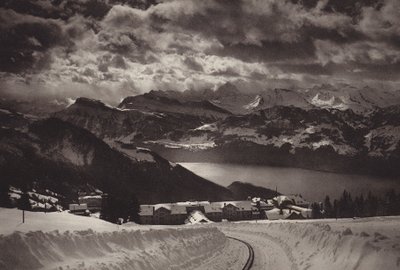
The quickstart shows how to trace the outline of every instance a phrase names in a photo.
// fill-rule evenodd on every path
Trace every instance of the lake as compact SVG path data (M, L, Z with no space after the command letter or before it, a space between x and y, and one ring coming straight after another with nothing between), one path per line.
M395 189L398 193L400 190L400 179L371 176L324 172L293 168L231 164L207 163L179 163L180 165L192 171L196 174L211 181L223 186L227 186L235 181L239 181L246 182L272 189L278 188L278 192L286 194L301 194L306 199L310 201L322 201L328 194L332 199L340 197L344 189L351 192L353 198L357 195L362 193L364 196L370 191L377 195L382 195L390 189Z

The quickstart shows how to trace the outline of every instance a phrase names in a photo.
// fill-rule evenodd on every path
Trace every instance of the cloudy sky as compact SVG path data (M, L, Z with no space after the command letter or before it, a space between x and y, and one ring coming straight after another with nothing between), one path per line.
M400 0L176 0L2 0L0 4L0 95L15 98L48 98L62 101L80 96L102 99L110 103L119 102L123 97L155 89L166 90L177 90L213 88L229 81L248 91L281 87L291 88L306 87L321 83L363 85L400 90Z

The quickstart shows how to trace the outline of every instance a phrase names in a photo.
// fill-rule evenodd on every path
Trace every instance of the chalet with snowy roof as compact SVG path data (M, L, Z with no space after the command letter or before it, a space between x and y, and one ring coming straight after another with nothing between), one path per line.
M140 220L142 224L153 224L154 206L152 205L140 205L140 209L139 214Z
M172 224L183 224L186 218L187 218L187 214L188 214L186 206L182 205L172 205L171 208L170 218L169 223Z
M83 215L87 216L90 215L90 211L88 209L87 204L69 204L69 212L76 215Z
M300 207L307 208L311 207L310 206L310 202L306 201L301 195L297 194L295 195L287 195L288 198L296 205Z
M220 202L224 219L226 219L230 221L243 220L248 220L252 219L252 210L253 210L251 201L229 201L227 202Z
M285 219L300 219L311 218L312 211L309 207L310 203L306 201L299 195L280 195L267 202L275 207L271 209L263 211L264 217L270 220Z
M170 204L160 204L154 206L153 215L153 220L154 224L170 224L171 209Z
M78 198L79 204L87 204L88 210L92 213L101 211L102 207L102 195L90 195L86 196L81 196Z
M204 213L209 220L216 222L221 222L223 217L223 212L221 207L219 203L211 203L209 204L204 206Z

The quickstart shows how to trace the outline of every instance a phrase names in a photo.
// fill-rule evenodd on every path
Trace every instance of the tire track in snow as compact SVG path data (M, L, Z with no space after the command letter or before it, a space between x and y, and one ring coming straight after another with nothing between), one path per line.
M237 237L252 242L256 239L261 242L265 241L267 242L262 243L263 247L260 248L260 243L256 243L256 241L254 241L255 247L261 252L260 255L264 253L263 251L265 247L269 245L268 243L274 243L278 249L277 251L281 250L286 258L288 263L285 268L293 270L298 270L298 267L294 258L292 254L291 249L287 244L272 236L266 233L262 232L252 231L240 229L228 229L223 233L233 233ZM256 269L259 269L260 265L257 265Z
M246 263L242 269L245 270L250 270L253 264L254 260L254 250L252 246L248 243L247 242L237 238L228 236L226 237L240 242L246 245L248 249L249 253L248 259L247 259Z

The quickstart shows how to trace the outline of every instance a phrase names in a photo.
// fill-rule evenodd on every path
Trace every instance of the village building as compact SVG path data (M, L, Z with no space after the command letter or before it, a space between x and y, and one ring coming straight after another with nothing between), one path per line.
M154 224L161 224L165 225L170 224L171 214L171 210L170 204L163 204L161 205L155 205L153 212L153 220Z
M183 224L186 218L187 218L187 214L188 214L186 206L182 205L172 205L171 208L170 219L168 223L169 224L174 225Z
M301 195L297 194L295 195L287 195L286 197L288 198L296 205L303 208L309 208L310 206L310 202L306 201Z
M210 220L214 222L221 222L223 217L222 210L219 203L211 203L209 204L204 206L204 213L206 217Z
M100 195L91 195L87 196L81 196L78 198L79 204L86 204L89 211L93 213L96 212L100 212L102 208L102 196Z
M275 197L271 201L267 202L275 206L271 209L264 211L265 218L270 220L283 219L300 219L311 218L312 211L309 207L310 203L306 201L299 195L282 195Z
M171 225L184 224L193 213L198 213L198 216L203 215L209 221L216 222L220 222L224 220L233 221L259 219L285 219L289 218L293 219L306 218L311 218L311 209L308 208L308 203L300 196L296 195L284 196L282 195L266 201L261 200L229 201L216 202L200 201L194 201L158 204L152 205L141 205L139 215L141 224L150 224Z
M69 204L69 212L76 215L84 215L86 216L90 215L90 212L88 208L87 204Z
M220 202L221 208L222 208L223 218L229 221L245 220L249 220L252 219L252 205L251 201L229 201L227 202Z
M153 218L154 212L154 206L152 205L141 205L140 208L139 217L142 225L143 224L154 224Z

